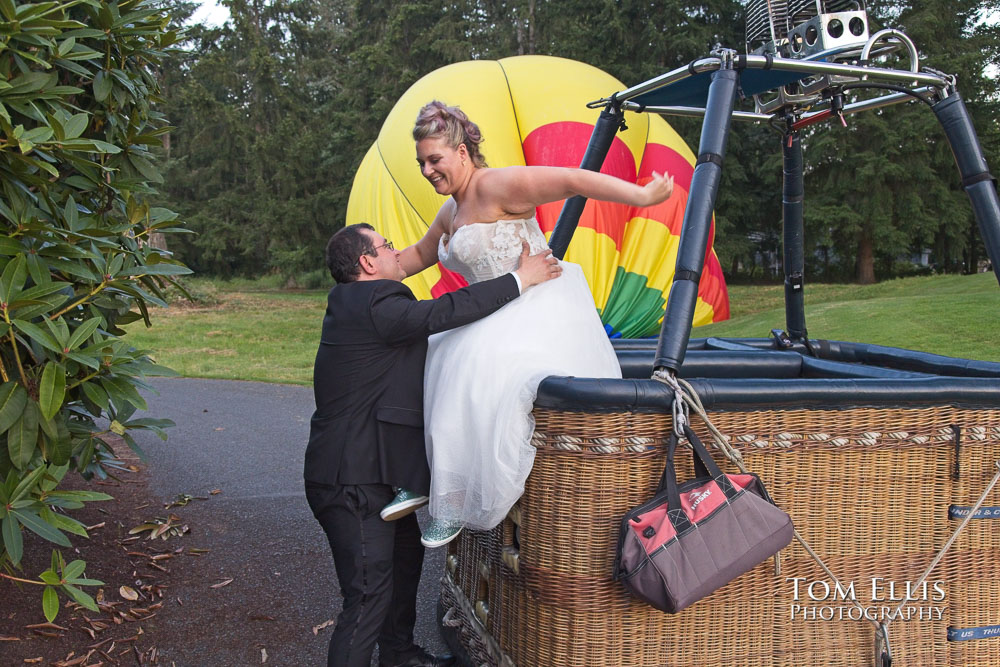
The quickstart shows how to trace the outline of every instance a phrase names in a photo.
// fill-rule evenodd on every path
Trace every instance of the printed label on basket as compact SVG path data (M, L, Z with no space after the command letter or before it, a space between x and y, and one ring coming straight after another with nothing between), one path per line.
M992 519L1000 519L1000 507L994 506L992 507L982 507L972 515L972 519L981 519L985 518ZM964 506L950 505L948 511L949 519L963 519L971 513L972 506Z
M947 641L962 641L996 637L1000 637L1000 625L993 625L974 628L955 628L949 627L947 631Z

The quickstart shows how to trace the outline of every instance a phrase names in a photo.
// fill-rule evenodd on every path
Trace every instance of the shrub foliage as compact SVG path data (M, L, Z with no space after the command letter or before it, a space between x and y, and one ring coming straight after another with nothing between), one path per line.
M149 326L148 304L163 305L162 288L189 269L149 242L153 234L180 230L175 213L148 205L153 183L162 181L152 155L171 128L152 107L158 93L157 64L178 37L163 12L143 0L120 2L85 0L16 3L0 0L0 309L0 576L42 586L43 610L51 622L59 608L59 593L92 610L97 608L83 587L102 583L86 578L84 561L67 562L54 550L50 569L31 579L19 572L25 536L31 533L63 547L70 547L68 534L87 537L86 528L66 512L111 497L98 492L58 490L69 471L103 478L120 466L108 441L114 433L142 455L131 434L138 429L163 433L170 421L134 417L147 406L141 393L147 376L168 373L122 339L122 325L142 318Z

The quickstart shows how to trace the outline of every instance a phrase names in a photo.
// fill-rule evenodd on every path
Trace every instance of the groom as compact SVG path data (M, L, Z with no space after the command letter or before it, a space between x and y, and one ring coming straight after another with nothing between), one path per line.
M380 667L413 667L451 665L451 657L434 657L413 643L417 589L424 555L415 515L384 522L378 512L393 499L396 486L426 495L430 477L423 437L423 375L428 335L472 322L495 311L518 296L522 290L560 275L561 269L549 250L530 257L525 242L517 271L428 300L418 301L401 281L406 275L399 262L399 252L368 224L348 225L333 235L326 248L326 262L337 285L330 290L314 372L315 411L305 458L305 482L308 504L329 538L344 604L329 644L328 667L369 667L375 644L379 645Z

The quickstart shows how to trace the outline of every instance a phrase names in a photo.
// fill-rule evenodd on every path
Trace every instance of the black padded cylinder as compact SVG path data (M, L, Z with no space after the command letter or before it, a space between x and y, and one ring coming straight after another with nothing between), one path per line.
M971 201L972 207L998 282L1000 282L1000 202L995 181L989 178L989 169L966 106L957 92L932 106L944 130L956 160L963 182L964 187Z
M713 211L721 179L722 166L738 82L738 73L731 69L721 69L712 74L699 146L698 161L693 173L687 205L685 210L673 281L670 291L653 368L667 368L676 372L682 365L697 303L697 292L706 252Z
M595 125L588 145L580 165L581 169L600 171L618 129L621 125L623 112L619 109L603 110ZM549 241L549 245L554 255L560 259L564 257L588 199L578 195L566 200Z
M804 307L804 246L803 213L804 188L803 179L803 156L801 140L797 132L785 135L782 142L783 162L783 178L782 199L783 221L783 257L786 324L787 333L793 341L807 340Z

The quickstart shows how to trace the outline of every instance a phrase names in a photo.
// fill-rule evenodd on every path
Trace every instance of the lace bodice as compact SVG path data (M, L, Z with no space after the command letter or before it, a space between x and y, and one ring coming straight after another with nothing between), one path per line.
M477 223L464 225L451 235L443 234L439 242L438 258L446 268L462 275L471 284L495 278L516 269L521 252L521 240L528 240L531 255L540 252L547 247L547 242L534 217L517 220L500 220L490 223Z

